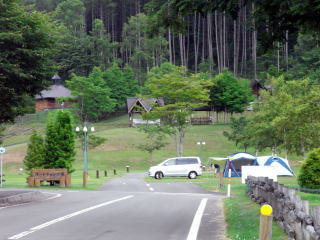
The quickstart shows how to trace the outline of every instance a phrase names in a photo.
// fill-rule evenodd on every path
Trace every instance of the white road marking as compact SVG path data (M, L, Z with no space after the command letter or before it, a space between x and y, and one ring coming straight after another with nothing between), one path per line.
M147 187L150 187L150 184L146 184Z
M165 195L182 196L190 196L194 197L195 196L215 198L223 198L224 196L210 194L200 193L178 193L162 192L154 192L154 194Z
M198 233L202 217L203 214L205 209L206 205L208 199L206 198L205 198L201 200L200 204L196 213L193 220L190 230L188 235L187 240L196 240L197 238Z
M57 194L53 194L55 195L45 200L51 200L62 196L62 194L58 193ZM43 193L51 194L51 195L54 193L45 192ZM70 192L70 191L69 190L69 192Z
M154 191L154 190L151 186L149 189L150 191Z
M130 195L128 196L110 201L100 204L81 210L64 216L50 221L45 223L31 228L27 231L20 233L9 238L7 239L14 240L19 239L34 232L42 229L49 226L54 224L68 219L87 212L94 210L101 207L115 203L121 201L129 199L135 196L131 195Z
M29 230L31 231L26 231L14 236L8 239L19 239L34 232L35 231Z

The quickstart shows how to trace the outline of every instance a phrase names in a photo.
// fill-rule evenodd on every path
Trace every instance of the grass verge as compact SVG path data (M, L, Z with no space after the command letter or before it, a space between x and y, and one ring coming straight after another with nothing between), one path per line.
M85 189L82 185L83 183L83 172L81 171L74 171L76 172L72 173L72 177L71 186L66 188L62 188L58 186L50 186L44 182L42 183L44 184L39 187L29 187L26 182L26 180L28 176L25 174L20 174L10 173L5 175L4 179L6 180L3 184L3 188L26 188L33 189L31 188L42 189L49 189L70 190L97 190L107 181L115 177L119 177L123 175L125 171L117 171L117 175L113 175L113 172L108 172L108 176L104 178L104 173L100 171L100 177L96 179L96 172L94 171L89 171L88 185Z

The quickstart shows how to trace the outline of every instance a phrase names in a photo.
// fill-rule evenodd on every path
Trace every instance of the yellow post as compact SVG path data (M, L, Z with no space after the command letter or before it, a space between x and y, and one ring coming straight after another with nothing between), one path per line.
M271 240L272 238L272 218L273 220L272 212L273 210L271 206L267 204L264 204L260 209L260 229L259 240Z

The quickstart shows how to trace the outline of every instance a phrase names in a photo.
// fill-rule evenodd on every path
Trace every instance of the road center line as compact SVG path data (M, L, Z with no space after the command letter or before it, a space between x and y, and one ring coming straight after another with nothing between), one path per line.
M197 238L198 233L201 221L206 205L208 199L207 198L203 198L205 199L202 199L199 206L197 211L195 215L188 235L187 240L196 240Z
M8 239L12 240L19 239L34 232L42 229L49 226L54 224L68 219L87 212L94 210L101 207L115 203L121 201L129 199L135 196L131 195L130 195L128 196L110 201L100 204L81 210L64 216L50 221L45 223L31 228L27 231L20 233L9 238Z

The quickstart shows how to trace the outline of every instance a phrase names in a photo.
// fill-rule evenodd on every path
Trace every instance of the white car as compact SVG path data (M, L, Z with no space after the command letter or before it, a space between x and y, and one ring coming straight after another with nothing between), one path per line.
M201 161L199 157L174 157L176 158L171 158L166 160L158 165L154 166L152 166L149 170L148 175L157 179L160 179L166 176L175 177L189 177L190 179L194 179L198 176L202 175L202 166Z

